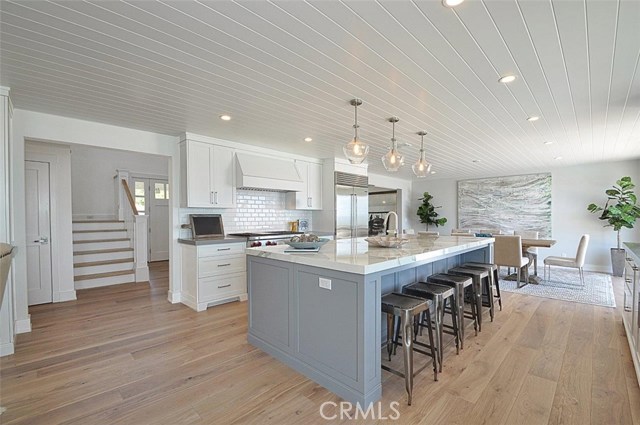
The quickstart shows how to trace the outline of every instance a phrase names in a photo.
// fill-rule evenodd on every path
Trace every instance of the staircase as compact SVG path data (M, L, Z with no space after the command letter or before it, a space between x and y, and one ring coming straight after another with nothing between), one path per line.
M135 282L134 261L134 252L131 241L127 236L124 221L110 220L81 220L73 222L74 279L75 289L85 289L117 284Z

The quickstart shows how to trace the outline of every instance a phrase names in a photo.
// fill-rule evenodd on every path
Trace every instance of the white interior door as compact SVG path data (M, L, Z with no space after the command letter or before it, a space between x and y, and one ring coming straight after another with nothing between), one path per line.
M148 237L147 244L149 250L148 255L149 261L163 261L169 259L169 189L168 180L148 178L132 177L131 187L133 187L135 204L139 214L148 216L148 226L147 233Z
M149 226L150 228L148 246L149 244L149 257L150 261L163 261L169 259L169 185L167 180L163 180L151 179L150 183L151 191L151 198L149 202L150 209Z
M50 237L50 178L49 163L33 161L25 161L26 222L27 252L27 271L28 305L34 305L52 302L52 283Z

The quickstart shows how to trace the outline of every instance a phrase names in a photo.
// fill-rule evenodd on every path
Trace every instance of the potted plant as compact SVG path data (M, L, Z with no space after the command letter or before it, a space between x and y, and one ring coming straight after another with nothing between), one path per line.
M632 182L629 176L620 178L611 189L606 190L607 200L603 207L599 207L593 203L587 206L588 211L592 213L601 212L599 219L607 222L606 227L611 226L617 233L617 248L611 248L612 266L614 276L622 276L624 268L625 254L625 250L621 248L620 229L625 228L633 229L636 219L640 217L640 207L637 203L637 198L633 191L635 186Z
M442 226L448 221L445 217L438 218L438 213L434 210L437 208L441 208L441 206L435 207L430 203L433 198L434 197L427 192L424 192L423 197L418 199L422 201L422 202L417 211L421 223L425 223L427 232L430 224L437 226L435 227Z

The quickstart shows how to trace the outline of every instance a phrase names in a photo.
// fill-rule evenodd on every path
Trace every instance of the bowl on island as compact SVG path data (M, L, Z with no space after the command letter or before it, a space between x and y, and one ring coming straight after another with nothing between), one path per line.
M364 239L371 245L380 247L393 248L398 248L405 244L409 242L408 238L397 237L393 236L377 236L373 237L369 237Z
M329 239L323 238L319 238L315 235L311 234L304 234L306 235L294 236L289 240L284 242L295 249L315 249L323 245L329 241Z

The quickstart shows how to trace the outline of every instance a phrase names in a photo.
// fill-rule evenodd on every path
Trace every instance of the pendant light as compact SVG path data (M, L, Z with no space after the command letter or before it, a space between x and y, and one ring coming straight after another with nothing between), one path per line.
M343 153L350 163L355 164L361 164L366 158L369 150L369 146L358 139L358 128L359 128L357 120L357 107L362 105L362 99L351 99L350 103L355 109L355 122L353 126L354 130L354 138L343 147Z
M424 131L419 131L417 134L421 136L420 154L418 161L411 167L416 177L422 178L427 176L430 172L433 165L426 161L425 157L424 148L424 136L428 133Z
M395 172L399 170L400 166L404 163L404 158L400 153L397 148L397 142L395 138L395 123L399 121L399 118L395 117L392 117L387 120L392 123L392 136L391 140L392 144L390 150L382 158L383 164L387 171L391 172Z

